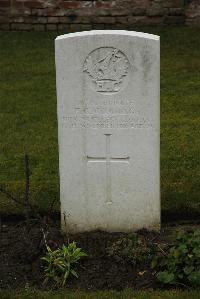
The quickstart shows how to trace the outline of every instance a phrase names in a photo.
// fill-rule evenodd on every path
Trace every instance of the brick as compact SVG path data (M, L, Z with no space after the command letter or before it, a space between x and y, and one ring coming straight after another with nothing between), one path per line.
M91 24L81 24L80 26L81 30L87 31L88 30L92 30L93 29L93 25Z
M12 23L11 25L11 29L14 30L31 31L30 30L32 29L32 25L31 24L17 23Z
M31 15L31 10L27 8L21 8L11 7L10 10L10 15L18 17L16 16L26 16Z
M92 28L92 24L71 24L70 27L70 32L74 32L81 31L91 30Z
M177 8L180 7L184 7L185 5L185 0L167 0L163 1L163 7L171 8L173 7Z
M147 22L148 18L149 17L143 16L130 16L132 17L128 17L129 26L130 25L135 24L139 25L143 25L149 23Z
M91 23L91 17L83 17L73 16L70 16L66 17L59 17L59 23L67 23L71 24L72 23L76 23L74 24L78 23L81 24L79 23L86 24Z
M48 17L48 23L59 23L59 18L57 17Z
M25 18L21 16L16 17L12 18L12 22L17 23L24 23Z
M60 30L61 32L61 30L66 32L70 32L70 25L68 24L58 24L58 30Z
M9 7L4 8L6 7L2 8L0 6L0 15L3 16L9 16L10 14L10 7L8 8Z
M80 23L86 24L90 24L92 21L92 17L90 16L87 16L83 17L78 17L79 20L80 18Z
M83 8L92 8L93 6L93 1L80 1L80 7Z
M116 19L113 17L97 17L99 16L95 17L92 18L92 22L97 24L97 23L112 24L116 22Z
M26 16L31 15L31 10L28 8L24 8L23 10L23 14Z
M81 8L77 9L69 10L71 9L67 10L65 10L65 15L67 16L71 16L84 17L95 15L95 11L92 9L85 8L83 9L84 8Z
M128 22L128 17L125 17L121 16L123 17L116 17L116 23L123 24L127 24Z
M59 3L62 1L48 0L49 1L42 0L43 2L43 7L46 8L59 8Z
M132 15L132 12L130 10L126 9L112 9L110 12L111 16L125 16Z
M111 11L109 10L104 9L84 8L79 8L81 9L77 9L72 11L68 10L66 11L66 15L68 15L72 13L75 14L79 16L107 16L111 15Z
M185 23L186 23L187 26L195 26L199 27L200 25L200 18L198 17L194 17L196 18L187 18Z
M127 24L108 24L104 25L107 26L104 28L108 29L113 30L126 30L127 28Z
M10 25L8 24L0 24L0 30L9 30L10 29Z
M80 16L81 16L81 14L77 12L80 10L76 9L78 10L71 10L73 9L67 10L63 10L65 9L61 10L63 12L63 16L75 17Z
M177 24L175 25L180 25L184 24L185 18L184 16L166 16L164 20L164 23L168 25L173 25Z
M109 9L113 7L115 3L115 1L94 1L94 6L97 8L103 9L101 8L105 9Z
M122 1L118 1L118 6L119 8L123 8L125 7L131 10L132 11L136 10L140 10L144 12L145 12L145 11L148 6L150 1L148 0L120 0Z
M45 25L43 24L34 24L33 26L33 30L36 31L45 31Z
M111 10L109 9L101 9L95 8L94 10L93 8L93 13L94 15L103 16L111 16L111 14L112 8Z
M25 18L25 23L42 24L46 24L47 22L47 17L42 17L32 16L30 17Z
M131 14L134 16L139 16L146 15L146 8L142 8L138 7L139 8L136 8L132 10L131 9Z
M165 8L159 3L153 3L147 10L147 15L150 16L160 16L164 15L167 11L166 8Z
M10 7L11 4L10 1L4 1L0 0L0 7Z
M93 29L96 30L104 30L105 28L105 24L93 24Z
M70 27L70 31L73 32L87 30L91 30L92 28L92 24L71 24Z
M66 2L62 2L60 5L60 7L67 9L73 9L80 8L81 6L80 1L64 1Z
M57 31L57 25L55 24L47 24L46 27L47 30L50 31Z
M169 13L169 15L178 16L183 16L185 14L185 10L182 8L170 8L169 11L168 15Z
M59 17L59 23L64 23L62 24L70 23L78 18L79 17L75 16L73 17L72 15L72 18L65 16L61 17Z
M159 16L153 17L143 16L137 17L139 16L137 16L130 18L130 19L128 24L130 28L133 28L133 25L140 26L153 26L162 25L164 22L164 16Z
M3 15L1 16L0 14L0 23L5 23L5 24L10 22L10 17L5 15Z
M25 1L24 4L25 7L32 8L43 8L44 6L42 2L36 1Z
M42 9L32 9L32 15L37 16L48 16L46 17L50 16L49 17L53 16L51 17L59 16L63 16L65 15L65 11L60 9L50 8L46 8Z
M11 0L12 2L11 3L11 7L14 8L24 8L23 2L15 0L16 1Z
M81 26L80 25L82 24L71 24L70 27L70 32L74 32L79 31L81 30Z
M58 31L60 31L64 30L64 28L65 24L58 24L57 27Z
M32 9L31 12L32 10L32 15L35 16L45 16L47 15L43 12L46 10L42 9Z
M147 21L144 21L144 25L155 26L162 25L164 22L164 16L158 16L154 17L149 17L145 20Z

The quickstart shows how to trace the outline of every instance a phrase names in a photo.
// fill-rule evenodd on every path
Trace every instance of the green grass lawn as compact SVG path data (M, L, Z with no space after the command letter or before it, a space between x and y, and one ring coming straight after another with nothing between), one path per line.
M19 197L23 197L24 183L24 174L23 157L25 150L30 156L31 176L30 199L39 205L41 209L46 209L52 200L57 199L57 211L59 207L58 149L57 142L56 101L54 53L54 39L57 34L48 32L0 32L1 45L0 50L0 134L1 138L0 147L0 185ZM170 27L166 28L141 28L146 32L154 33L161 35L161 181L162 211L167 212L171 211L179 213L190 211L199 211L200 205L200 140L199 136L200 118L200 37L198 28ZM21 213L21 207L16 207L0 193L0 214Z
M66 291L52 292L28 291L21 291L17 292L11 291L4 291L0 292L1 299L11 299L9 298L18 299L200 299L200 291L179 291L175 290L171 291L133 291L128 289L121 292L111 291L84 292L80 291Z

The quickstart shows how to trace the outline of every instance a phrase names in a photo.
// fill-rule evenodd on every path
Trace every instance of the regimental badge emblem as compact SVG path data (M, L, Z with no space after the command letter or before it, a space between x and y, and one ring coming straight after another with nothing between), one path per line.
M124 85L127 80L127 76L129 71L129 62L127 58L123 52L115 48L111 47L101 47L91 52L87 57L84 63L83 70L87 75L87 80L91 88L96 91L102 93L111 93L120 91Z

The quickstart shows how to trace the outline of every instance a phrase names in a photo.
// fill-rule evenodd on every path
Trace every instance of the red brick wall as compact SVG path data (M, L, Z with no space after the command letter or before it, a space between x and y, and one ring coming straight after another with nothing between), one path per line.
M191 25L200 25L200 0L95 0L32 0L0 0L0 29L5 30L64 30L69 32L82 30L101 29L130 29L140 25L149 25L168 24L178 25L182 24Z

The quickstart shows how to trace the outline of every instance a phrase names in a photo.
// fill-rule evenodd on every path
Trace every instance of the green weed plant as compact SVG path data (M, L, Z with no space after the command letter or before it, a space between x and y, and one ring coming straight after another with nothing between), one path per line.
M63 286L67 283L66 282L70 275L72 275L76 277L78 277L77 273L74 268L75 268L75 264L79 261L81 257L87 256L87 255L80 247L79 249L74 241L67 246L63 245L62 248L59 248L55 250L52 250L49 246L45 246L47 247L47 252L45 256L41 258L46 264L45 269L44 267L45 277L44 284L45 284L50 281L54 281L56 284L56 286Z
M194 232L183 232L179 233L173 245L164 246L162 249L155 257L152 261L151 265L153 269L156 269L156 277L158 281L162 284L167 285L173 284L189 286L196 287L200 287L200 230Z

